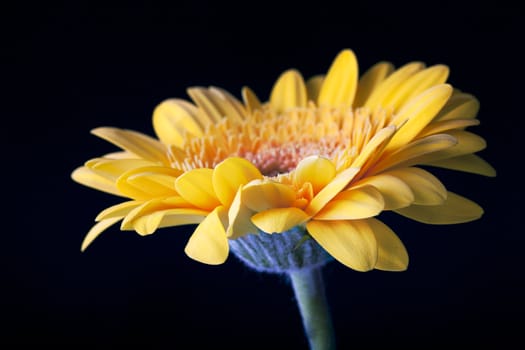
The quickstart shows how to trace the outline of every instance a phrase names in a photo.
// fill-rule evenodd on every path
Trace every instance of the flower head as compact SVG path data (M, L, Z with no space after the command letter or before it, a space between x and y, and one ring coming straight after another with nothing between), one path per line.
M306 80L294 69L283 72L274 85L268 101L263 103L250 88L242 88L242 102L226 91L216 87L194 87L187 90L192 102L181 99L168 99L159 104L153 112L153 125L158 139L134 131L107 127L93 129L94 134L120 147L122 151L90 160L73 172L72 178L80 183L128 199L102 211L82 244L83 250L105 229L120 221L122 230L133 230L144 236L164 227L198 223L184 250L191 258L209 264L219 264L226 261L230 248L252 234L286 235L301 229L303 239L312 239L332 257L350 268L361 271L376 269L397 271L407 269L408 253L395 232L376 217L383 211L391 211L420 222L432 224L454 224L479 219L483 211L477 204L448 190L427 168L440 167L495 177L495 170L475 153L486 147L484 139L466 129L479 123L476 117L479 106L477 99L447 84L449 69L444 64L427 67L422 62L411 62L397 69L389 62L379 62L359 77L356 57L351 50L342 50L326 73Z

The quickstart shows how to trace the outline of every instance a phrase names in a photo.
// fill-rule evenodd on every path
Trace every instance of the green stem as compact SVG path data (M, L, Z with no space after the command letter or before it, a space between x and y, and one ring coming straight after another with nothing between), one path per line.
M311 350L335 350L335 337L331 318L326 297L321 267L309 269L307 268L288 272L291 280L296 299L302 318L304 329L310 345Z

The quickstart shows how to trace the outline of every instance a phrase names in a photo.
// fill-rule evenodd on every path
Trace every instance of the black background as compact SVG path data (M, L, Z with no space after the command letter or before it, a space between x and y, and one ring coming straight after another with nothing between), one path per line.
M69 178L72 170L88 159L116 149L88 132L98 126L116 126L152 134L151 113L156 104L168 97L186 97L186 87L200 85L220 85L239 97L242 86L248 85L265 100L276 77L286 68L298 68L306 77L326 71L335 55L343 48L354 49L362 71L380 60L388 60L399 66L412 60L447 64L451 68L450 83L479 97L481 126L471 129L485 138L489 148L479 153L499 171L496 178L442 171L438 173L447 187L478 202L486 211L479 221L453 226L429 226L387 215L383 217L404 241L411 258L409 269L402 273L370 272L361 274L334 262L325 268L326 285L340 349L417 346L425 349L429 344L505 345L522 343L524 296L522 205L523 100L522 11L511 2L477 3L420 2L404 6L396 2L301 3L294 5L260 2L231 6L223 2L174 2L170 5L131 2L96 5L88 1L40 4L22 3L2 8L0 53L2 96L2 184L4 189L1 242L1 343L17 345L91 346L113 348L143 345L147 348L307 348L292 291L284 277L253 273L231 256L223 266L208 266L194 262L182 252L192 227L160 230L148 238L111 228L82 255L78 248L98 212L120 199L78 185Z

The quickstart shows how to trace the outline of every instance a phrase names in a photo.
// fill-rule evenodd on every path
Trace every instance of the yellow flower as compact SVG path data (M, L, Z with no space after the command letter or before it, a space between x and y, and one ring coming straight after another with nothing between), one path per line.
M209 264L223 264L229 253L229 240L237 240L251 233L263 232L284 235L293 228L300 227L335 259L353 269L361 271L376 269L397 271L406 269L408 262L406 249L394 232L376 217L383 211L392 211L409 218L428 224L450 224L466 222L479 218L483 211L477 204L457 194L448 191L438 179L420 166L440 167L495 177L495 170L475 153L486 147L484 139L465 129L480 123L476 117L480 105L475 97L453 88L447 82L449 70L444 64L427 67L421 62L411 62L397 69L389 62L379 62L359 77L357 60L352 50L342 50L325 75L312 77L305 82L299 71L292 69L283 73L274 85L268 102L262 103L252 90L246 87L242 89L242 102L223 89L215 87L194 87L187 90L193 103L180 99L168 99L156 107L153 114L153 125L158 139L133 131L107 127L93 129L94 134L120 147L123 151L90 160L73 172L72 178L82 184L129 199L101 212L82 245L82 251L105 229L121 220L121 230L133 230L142 235L150 234L163 227L191 224L198 224L185 249L190 258Z

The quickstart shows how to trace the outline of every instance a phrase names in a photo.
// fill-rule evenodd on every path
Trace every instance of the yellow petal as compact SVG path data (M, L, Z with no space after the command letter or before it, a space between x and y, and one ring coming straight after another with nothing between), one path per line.
M242 97L247 109L247 112L252 113L254 110L261 109L261 103L260 101L254 92L248 87L243 87L242 90Z
M359 107L364 105L369 97L381 82L385 80L387 76L391 74L394 70L394 66L389 62L379 62L366 71L361 77L359 81L355 99L354 104L355 107Z
M216 194L219 199L224 206L229 207L235 196L240 186L244 185L253 180L258 179L262 179L262 175L260 172L252 163L245 159L236 157L232 157L227 159L220 163L214 168L212 178L213 187Z
M439 121L461 119L472 119L476 117L479 110L479 101L473 96L469 94L455 92L447 102L447 103L434 119L435 121Z
M436 65L418 72L410 77L399 85L388 97L383 100L383 105L391 107L397 110L408 102L411 98L436 85L445 83L449 74L449 67L442 65Z
M403 271L407 269L409 261L409 257L404 245L397 235L386 225L380 221L375 219L370 219L366 221L374 233L377 242L378 250L378 255L375 269L387 271Z
M391 125L380 130L376 133L364 147L356 158L350 166L355 167L363 168L366 163L374 160L380 156L385 146L389 141L394 134L396 130L395 126Z
M310 182L315 195L317 193L331 181L333 180L336 174L336 168L332 161L326 158L318 156L310 156L300 161L295 170L293 175L294 177L294 183L301 187L303 183Z
M306 82L306 87L307 91L308 101L317 101L319 94L321 88L324 81L325 76L323 75L316 75L309 78Z
M166 148L159 141L141 133L130 130L125 130L109 127L101 127L92 130L91 133L114 144L115 145L144 159L165 164L169 164L169 160L167 157Z
M413 203L419 205L435 205L442 204L445 200L447 196L447 191L444 185L432 174L420 168L411 167L409 168L403 168L389 171L385 173L394 176L400 179L409 186L414 196L414 200Z
M360 168L348 168L341 172L314 197L306 208L305 211L308 215L313 216L319 212L329 201L343 190L355 176L359 172Z
M447 84L441 84L431 88L410 100L398 113L395 117L393 121L398 126L403 124L390 141L386 148L386 152L400 147L407 144L415 138L421 130L429 124L436 115L438 111L442 108L452 93L452 87Z
M213 86L208 87L208 96L211 98L223 115L232 120L237 122L241 122L245 119L247 112L244 106L240 102L240 101L227 91L221 88Z
M376 264L378 255L378 249L376 239L373 232L364 220L350 221L318 221L314 220L308 222L306 227L310 235L331 255L337 260L343 264L357 271L368 271L374 268Z
M251 218L256 212L247 207L241 200L242 187L237 192L232 203L228 212L229 225L226 232L228 237L231 239L235 239L249 233L257 233L258 231L257 227L252 223Z
M117 190L115 183L106 177L100 175L94 172L90 169L84 166L81 167L79 167L72 172L71 177L74 181L91 188L108 193L119 196L125 196Z
M470 126L474 126L479 124L479 120L475 119L457 119L453 120L446 120L434 122L434 121L428 125L419 133L418 138L426 137L432 134L444 133L444 132L456 129L463 129Z
M320 106L325 105L337 107L342 106L347 107L352 105L355 95L357 87L359 73L357 60L353 51L347 49L340 52L333 62L327 74L319 93L318 102Z
M384 210L391 210L408 206L414 201L414 195L409 186L403 181L396 177L385 173L384 173L373 176L367 177L353 185L358 188L362 186L372 186L377 189L383 198L384 202Z
M373 168L370 172L371 175L393 167L405 167L421 163L426 159L425 157L431 158L433 154L445 150L450 149L458 143L456 138L446 134L435 134L412 142L380 160Z
M270 105L279 113L283 112L290 108L299 107L305 107L307 102L307 93L305 84L302 75L296 70L291 69L285 72L279 77L272 90L270 98Z
M221 206L214 209L198 226L190 238L184 250L189 257L195 260L206 264L215 265L224 263L228 256L229 250L228 241L224 227L224 222L228 221L225 208Z
M457 170L492 177L496 176L496 170L488 163L483 159L476 155L472 154L468 154L466 155L458 156L451 158L424 163L422 164L427 165L434 166L449 169Z
M186 200L190 203L200 208L211 210L220 205L220 203L214 191L212 180L213 169L197 168L189 171L178 177L175 183L175 187L178 193Z
M292 206L293 203L296 198L295 192L291 186L271 181L266 181L254 180L242 188L241 199L244 205L253 211L258 212L273 208L283 208Z
M162 102L154 109L153 116L153 126L156 134L163 143L169 145L174 145L180 147L184 145L186 137L186 133L193 136L202 136L203 126L198 124L197 110L194 106L180 99L169 99Z
M199 118L205 122L206 124L219 122L224 116L221 111L211 98L206 88L200 87L194 87L186 89L188 94L199 108Z
M117 181L117 187L121 193L125 194L132 198L142 200L147 200L156 197L170 197L178 194L175 189L175 184L176 178L183 172L180 170L167 167L160 167L143 167L129 170L120 176Z
M143 235L148 235L154 233L159 228L193 224L197 224L203 221L205 217L210 213L202 209L186 208L175 208L173 209L166 209L155 211L150 214L139 217L132 222L133 227L138 234Z
M364 105L374 111L378 107L388 108L389 106L385 105L384 102L391 94L395 92L397 88L411 76L424 68L424 64L420 62L412 62L403 66L391 74L384 80L378 84L372 92Z
M116 217L104 220L103 220L97 223L92 227L83 240L83 241L81 245L81 251L83 251L104 231L109 227L111 226L122 219L122 217Z
M157 163L142 159L118 159L100 158L96 158L88 161L84 164L93 171L113 181L115 181L123 174L133 169L151 166L158 166L158 163Z
M315 217L316 220L351 220L367 218L377 215L384 209L384 199L377 189L371 186L364 186L354 189L346 190L338 195L323 208Z
M480 218L483 213L483 209L476 203L468 199L451 192L448 192L446 201L442 205L432 206L425 206L413 205L409 207L396 210L398 214L405 216L416 221L428 224L453 224L469 222Z
M309 219L309 216L301 210L297 208L292 207L290 208L275 208L260 212L252 216L251 220L261 231L268 233L281 233L289 230L296 226L301 225Z
M94 221L99 221L106 220L112 218L118 217L122 218L128 214L131 210L143 204L143 202L139 201L129 201L121 203L107 208L98 214Z
M181 208L191 208L195 209L186 201L182 197L178 196L166 198L155 198L144 202L139 206L133 209L127 214L122 222L121 226L121 230L131 230L135 228L133 226L135 221L141 217L149 215L154 212L168 209ZM205 214L208 212L200 210L199 213L204 212Z

